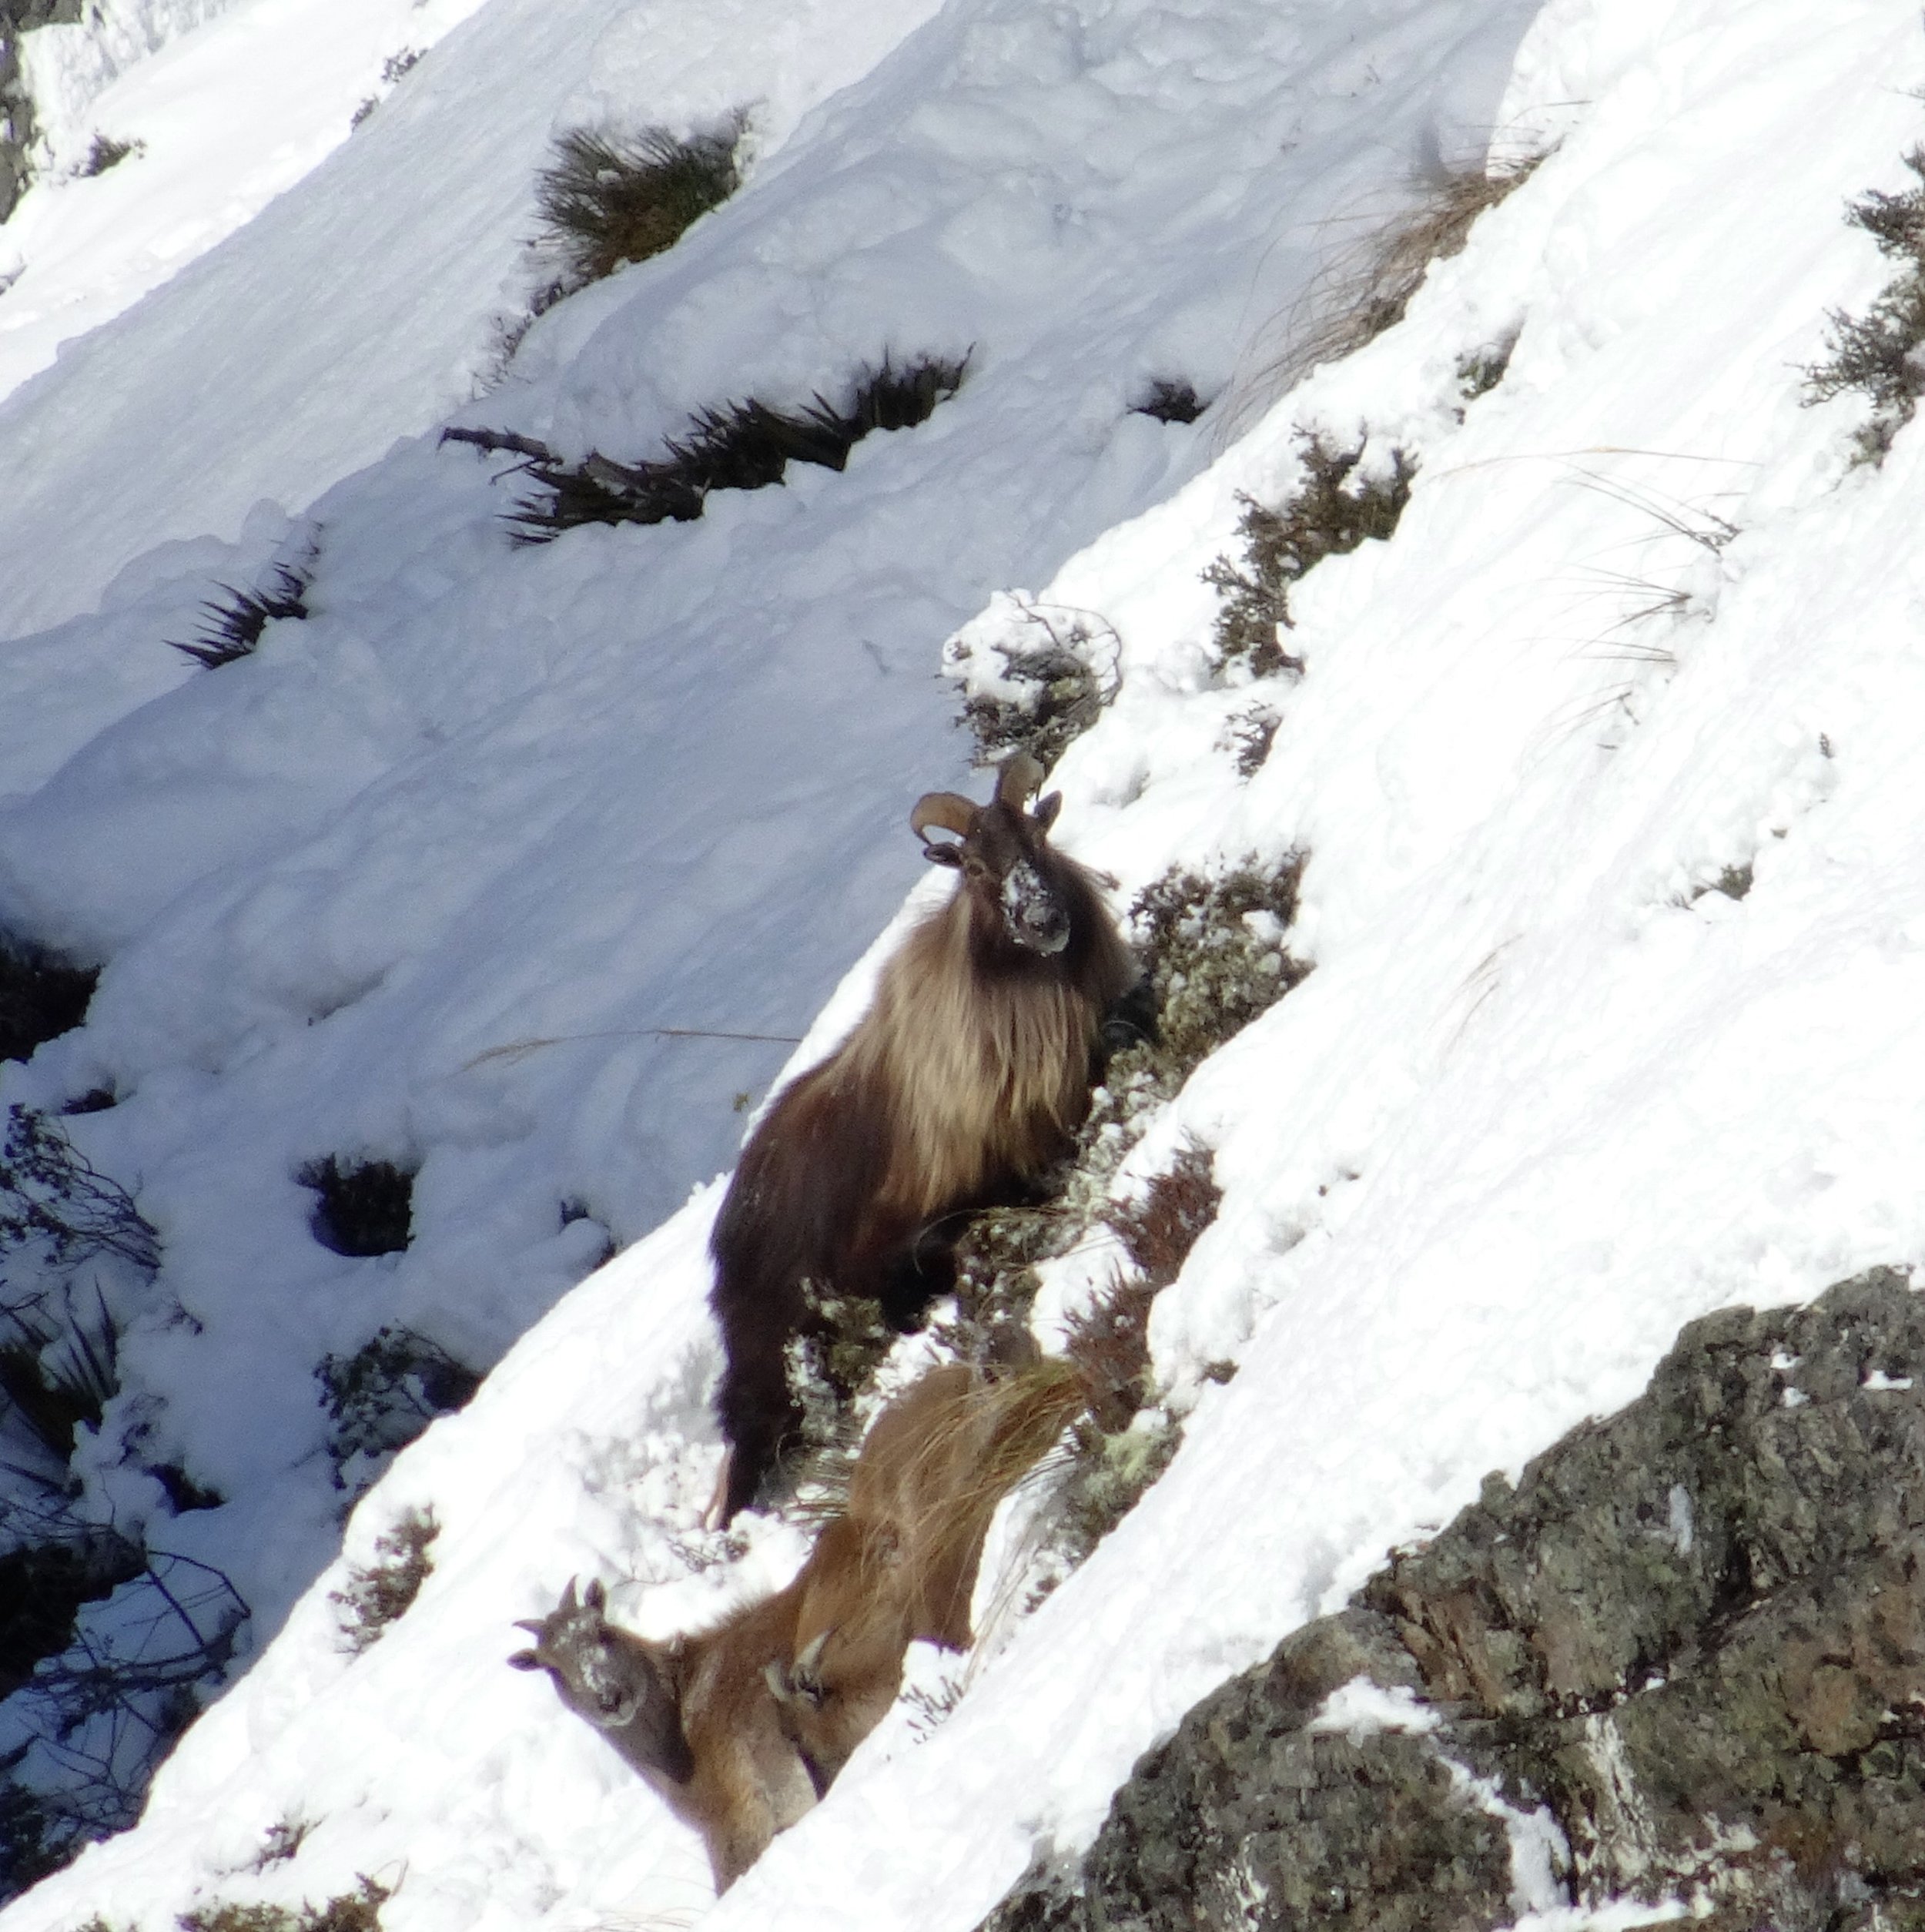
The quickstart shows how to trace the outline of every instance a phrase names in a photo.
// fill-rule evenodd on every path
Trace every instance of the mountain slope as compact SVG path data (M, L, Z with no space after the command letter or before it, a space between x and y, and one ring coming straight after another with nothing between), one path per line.
M925 426L678 528L574 533L538 553L501 549L485 473L454 451L407 447L322 503L316 618L126 721L0 822L7 916L115 956L89 1026L10 1073L5 1093L51 1097L106 1073L130 1090L89 1143L146 1184L169 1247L161 1279L204 1323L192 1346L156 1314L127 1353L198 1469L255 1469L317 1348L390 1314L497 1347L581 1262L542 1215L578 1186L624 1235L725 1154L725 1087L768 1078L774 1056L675 1075L665 1045L485 1048L682 1018L774 1033L814 1009L853 932L874 930L910 869L896 815L942 766L939 697L902 681L1001 581L1114 633L1118 695L1060 765L1064 843L1132 896L1168 868L1309 855L1292 948L1315 972L1204 1065L1130 1160L1147 1174L1190 1134L1214 1150L1223 1207L1152 1324L1158 1378L1186 1433L1170 1472L1083 1569L991 1646L952 1714L919 1743L903 1710L715 1911L715 1924L971 1927L1031 1863L1085 1844L1132 1760L1200 1696L1576 1421L1629 1399L1685 1318L1733 1301L1793 1301L1868 1264L1918 1260L1925 826L1911 770L1919 685L1920 444L1908 429L1880 470L1848 466L1858 403L1802 404L1830 307L1863 310L1886 271L1840 203L1901 181L1925 52L1910 9L1864 0L1814 21L1788 0L1677 0L1662 21L1550 0L1516 55L1468 8L1346 7L1040 9L954 4L798 135L764 180L665 261L558 309L528 340L524 381L470 417L631 460L718 394L798 393L884 347L974 350L970 381ZM320 1898L379 1877L390 1927L593 1924L695 1914L708 1897L700 1848L540 1684L500 1669L510 1633L575 1573L604 1575L638 1628L674 1629L793 1565L797 1533L758 1522L740 1562L695 1527L716 1458L704 1414L708 1190L567 1297L371 1492L335 1565L157 1780L146 1821L12 1907L8 1927L159 1922L193 1900ZM1209 466L1202 437L1119 417L1136 382L1183 372L1214 388L1250 335L1243 278L1310 190L1355 207L1506 67L1505 130L1558 146L1377 341L1307 378ZM1302 429L1418 467L1395 535L1320 564L1290 598L1301 681L1222 668L1205 568L1235 547L1239 491L1276 504L1299 485ZM292 1158L354 1138L425 1147L420 1239L383 1281L296 1254ZM303 784L256 782L245 840L158 815L159 783L271 728L320 751ZM343 1654L329 1595L410 1509L434 1511L436 1566L412 1610L358 1659ZM210 1538L318 1549L320 1496L293 1458ZM161 829L136 876L71 832L83 805L122 838L138 812ZM888 932L810 1030L806 1060L849 1023ZM966 632L975 666L1031 627L1004 599ZM1309 236L1263 287L1274 313L1317 259ZM1054 1271L1053 1308L1101 1280L1101 1252ZM295 1857L254 1868L275 1827L311 1825ZM1239 765L1254 710L1276 721L1260 766Z

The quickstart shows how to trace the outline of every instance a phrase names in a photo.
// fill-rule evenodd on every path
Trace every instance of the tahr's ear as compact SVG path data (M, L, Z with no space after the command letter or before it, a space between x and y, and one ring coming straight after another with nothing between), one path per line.
M506 1661L510 1666L521 1671L531 1671L544 1668L535 1651L525 1649L511 1655Z
M1061 792L1053 792L1040 800L1031 815L1037 828L1046 834L1055 822L1061 809L1063 801Z
M923 846L923 856L929 862L940 866L959 869L963 862L962 847L959 844L928 842Z

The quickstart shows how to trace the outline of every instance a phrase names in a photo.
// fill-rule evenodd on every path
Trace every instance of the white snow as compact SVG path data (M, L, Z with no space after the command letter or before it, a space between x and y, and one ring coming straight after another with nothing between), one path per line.
M142 1826L45 1882L5 1915L7 1930L138 1924L215 1899L320 1899L368 1874L395 1885L390 1932L653 1923L708 1907L705 1860L693 1839L540 1682L501 1669L512 1621L598 1573L651 1632L774 1585L801 1540L772 1521L739 1560L696 1527L715 1453L703 1241L741 1124L731 1103L766 1090L782 1056L768 1043L641 1036L651 1026L807 1034L822 1050L857 1011L915 867L902 815L918 791L967 781L930 677L946 635L986 639L1034 608L1089 613L1113 637L1120 686L1060 765L1060 839L1130 896L1169 866L1309 855L1294 949L1315 971L1201 1069L1130 1160L1141 1175L1194 1136L1225 1191L1216 1224L1159 1301L1152 1342L1186 1438L1170 1470L1092 1559L969 1674L953 1712L913 1748L880 1736L705 1922L725 1928L973 1927L1035 1857L1085 1845L1142 1750L1227 1675L1337 1606L1394 1543L1445 1521L1500 1470L1640 1388L1682 1321L1733 1301L1782 1303L1853 1271L1925 1261L1925 799L1917 783L1925 441L1904 431L1882 470L1847 467L1856 406L1800 403L1830 308L1863 309L1886 273L1846 197L1900 183L1925 56L1915 9L1896 0L952 0L899 28L858 6L818 15L813 109L764 149L748 186L669 255L560 306L530 336L508 382L463 419L631 459L705 403L838 383L862 359L972 350L971 380L924 426L696 522L514 549L487 464L397 430L425 428L511 266L514 196L614 28L589 2L490 0L338 156L0 410L0 439L60 417L79 450L9 507L1 576L18 625L63 625L0 651L0 922L110 960L89 1023L0 1077L0 1098L45 1103L110 1082L124 1097L75 1139L123 1175L167 1243L155 1294L122 1341L126 1415L111 1415L92 1481L168 1546L243 1581L259 1630L279 1633L154 1786ZM1336 243L1408 194L1408 169L1478 126L1556 132L1562 144L1429 280L1401 324L1267 407L1234 439L1126 414L1143 383L1186 374L1206 393L1254 382L1274 322ZM1394 541L1324 564L1291 594L1300 683L1213 675L1200 571L1232 548L1239 491L1276 502L1290 488L1300 425L1421 464ZM309 1373L386 1321L504 1359L463 1414L433 1427L360 1505L339 1558ZM332 219L365 218L373 140L413 170L406 213L325 318L355 371L351 395L317 387L297 328L290 373L253 333ZM764 22L745 5L634 11L624 72L683 75L666 103L624 102L643 118L721 112L775 84ZM420 1160L415 1241L406 1255L346 1263L306 1243L294 1167L317 1153ZM165 662L213 579L318 546L313 616L269 632L254 659L211 674ZM360 1659L342 1653L330 1592L411 1508L432 1507L437 1565L414 1608ZM154 1445L231 1498L170 1522L113 1447L138 1417ZM230 387L196 387L201 454L170 433L213 320L244 310ZM434 353L388 343L437 205L463 206L417 319ZM1266 762L1242 778L1232 733L1258 705L1278 718ZM1466 403L1460 362L1516 337L1503 382ZM521 117L515 169L482 151L482 102ZM100 477L142 470L103 500L95 559L71 525ZM635 1243L566 1294L600 1238L566 1198ZM1666 1917L1545 1909L1520 1925L1629 1924ZM255 1869L277 1823L312 1826L294 1858ZM262 397L301 395L311 413L269 435Z

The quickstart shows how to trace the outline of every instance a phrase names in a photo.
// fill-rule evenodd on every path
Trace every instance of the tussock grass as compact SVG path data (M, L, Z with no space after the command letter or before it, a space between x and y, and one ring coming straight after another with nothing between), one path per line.
M222 597L203 602L201 628L196 638L186 642L169 640L171 646L209 669L218 668L251 655L256 648L269 622L280 619L305 619L310 613L304 599L312 579L312 558L302 564L276 564L265 588L221 584Z
M1919 185L1894 195L1874 191L1848 206L1847 220L1872 236L1880 251L1897 265L1897 272L1862 317L1836 310L1829 312L1829 357L1806 370L1805 400L1810 405L1855 390L1871 402L1871 416L1853 436L1853 463L1880 465L1900 430L1911 420L1925 388L1925 146L1919 146L1903 158Z
M1298 439L1304 474L1297 491L1283 504L1273 509L1240 492L1242 510L1237 527L1244 551L1241 564L1220 556L1202 575L1223 597L1214 639L1222 665L1245 664L1256 677L1302 673L1304 661L1284 650L1278 631L1293 628L1288 589L1327 557L1353 551L1367 540L1386 541L1394 533L1409 497L1417 463L1401 448L1392 449L1389 474L1358 471L1367 443L1341 449L1320 431L1300 431Z
M318 1195L309 1221L315 1240L331 1251L346 1257L364 1257L403 1251L411 1242L413 1173L387 1160L357 1161L331 1154L304 1164L296 1174L297 1183Z
M1187 378L1157 378L1150 383L1140 400L1130 405L1130 413L1144 415L1167 424L1187 425L1197 420L1209 406Z
M736 155L747 121L739 112L717 129L681 138L658 126L631 133L582 128L564 131L554 142L554 157L537 178L536 200L544 233L540 246L560 259L562 268L542 306L671 246L698 217L726 200L741 184Z
M82 1024L99 976L99 969L77 966L30 942L0 933L0 1060L28 1060L38 1045Z
M353 1569L343 1589L330 1593L330 1601L337 1607L343 1648L357 1656L372 1646L410 1608L434 1566L430 1550L440 1529L432 1512L410 1510L376 1540L377 1562Z
M652 524L699 518L712 491L758 489L779 484L792 460L842 470L854 445L872 433L914 427L960 387L968 360L923 356L899 366L886 353L880 364L859 370L843 401L832 403L819 392L799 408L785 410L754 398L698 410L685 430L668 440L664 457L631 466L593 453L579 464L567 464L530 439L495 437L485 431L449 431L449 438L511 450L524 459L517 468L533 479L541 494L526 498L508 517L521 541L542 543L584 523Z

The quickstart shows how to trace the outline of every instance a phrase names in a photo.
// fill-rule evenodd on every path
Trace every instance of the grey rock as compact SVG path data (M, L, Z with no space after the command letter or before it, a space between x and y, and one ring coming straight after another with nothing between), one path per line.
M82 17L82 0L0 0L0 224L7 220L32 176L29 152L34 137L34 109L18 66L18 37L29 29L49 25L77 23Z
M1683 1900L1710 1932L1925 1932L1925 1301L1893 1270L1841 1282L1806 1310L1728 1310L1688 1326L1640 1398L1609 1421L1583 1425L1528 1466L1515 1492L1501 1477L1429 1544L1395 1555L1339 1615L1307 1627L1192 1709L1174 1736L1140 1760L1089 1853L1070 1870L1033 1874L987 1921L993 1932L1281 1932L1284 1927L1483 1931L1510 1924L1528 1904ZM1418 1693L1432 1728L1336 1732L1312 1723L1331 1691L1358 1677ZM1513 1839L1554 1852L1536 1899L1514 1889Z

